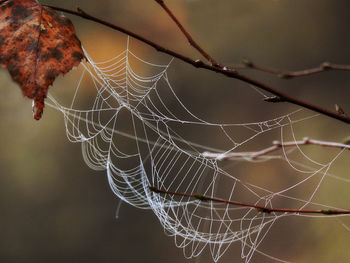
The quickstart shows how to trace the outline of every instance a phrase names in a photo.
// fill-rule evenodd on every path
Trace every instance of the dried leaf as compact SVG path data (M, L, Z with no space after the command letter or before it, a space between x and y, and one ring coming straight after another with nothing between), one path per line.
M23 94L29 98L33 99L33 110L35 119L40 119L44 108L44 100L47 96L48 88L54 81L59 74L63 75L79 64L81 60L84 56L79 39L76 37L74 28L70 20L51 9L43 6L34 0L0 0L0 64L8 69L14 81L20 84Z

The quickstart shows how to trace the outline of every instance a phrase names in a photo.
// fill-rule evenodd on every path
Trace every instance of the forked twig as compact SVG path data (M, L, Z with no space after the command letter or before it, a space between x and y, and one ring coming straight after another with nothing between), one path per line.
M296 98L286 94L266 84L239 73L235 70L230 68L229 66L219 65L214 65L205 63L200 60L194 60L170 49L164 47L144 37L126 29L93 16L90 15L78 8L78 11L71 10L55 6L45 5L58 11L69 13L105 26L126 34L154 48L158 51L169 55L179 59L195 67L205 69L222 74L230 78L237 79L254 86L260 89L268 92L278 97L280 102L284 101L293 104L303 107L329 117L336 119L345 123L350 124L350 117L338 113Z
M346 144L316 140L308 138L304 138L303 140L286 142L274 141L272 146L266 148L259 151L253 152L239 152L221 153L205 152L202 154L205 158L209 158L219 160L219 161L240 158L255 159L264 156L280 149L284 147L293 147L307 145L315 145L325 147L335 148L342 149L346 149L350 150L350 145Z
M264 72L265 72L277 75L281 78L287 79L292 78L305 76L309 76L315 74L330 70L335 70L350 71L350 65L343 65L333 64L328 62L324 62L320 64L320 66L313 68L297 71L284 71L277 69L267 67L258 65L247 59L242 59L242 65L238 65L232 68L236 69L241 68L249 68ZM168 6L166 4L164 0L153 0L157 3L164 9L169 16L176 24L181 31L185 36L192 47L193 47L209 61L213 65L220 66L208 53L204 51L202 47L197 43L191 35L185 28Z
M159 194L165 194L182 197L187 197L196 199L203 202L208 202L206 201L214 202L243 207L252 208L256 209L258 212L269 213L279 213L302 214L316 214L331 215L335 215L350 214L350 210L341 210L331 209L315 210L293 209L275 208L271 208L263 206L247 203L229 200L213 197L197 194L192 194L176 192L161 190L151 186L149 188L151 192Z

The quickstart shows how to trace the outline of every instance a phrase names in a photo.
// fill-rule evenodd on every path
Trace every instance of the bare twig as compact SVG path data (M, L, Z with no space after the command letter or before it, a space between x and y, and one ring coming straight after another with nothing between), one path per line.
M251 61L247 59L243 59L241 65L240 65L233 66L233 68L238 69L254 69L260 71L277 75L281 78L286 79L309 76L327 71L333 70L350 71L350 65L345 65L333 64L328 62L324 62L322 63L317 67L302 70L294 71L285 71L273 68L266 67L259 65L258 65Z
M167 191L158 189L154 187L150 186L149 189L153 192L159 194L165 194L182 197L187 197L196 199L205 202L207 201L221 203L238 206L256 209L258 212L269 213L275 212L276 213L304 214L316 214L331 215L335 215L350 214L350 210L337 210L333 209L319 210L307 210L293 209L275 208L271 208L248 203L240 202L236 201L232 201L224 199L197 194L192 194L176 192Z
M185 36L190 44L192 46L204 57L213 65L219 66L219 65L208 53L203 50L200 46L193 38L190 33L186 30L182 24L177 18L174 14L168 7L163 0L155 0L166 12L170 17L176 24L181 31Z
M327 62L323 62L317 67L303 70L295 71L284 71L277 69L264 66L258 65L247 59L243 59L241 65L236 65L230 68L239 69L250 68L256 70L277 75L281 78L287 79L305 76L308 76L326 71L333 70L350 71L350 65L344 65L334 64ZM157 3L163 8L170 17L176 24L181 31L185 36L190 44L192 46L209 61L213 65L220 66L208 53L204 51L199 44L195 41L191 35L177 18L173 12L169 9L164 0L153 0Z
M299 99L295 98L256 80L239 73L235 70L231 69L227 66L219 66L205 63L200 60L194 60L181 54L157 44L154 42L126 29L90 15L78 8L78 11L66 9L60 7L45 5L53 9L75 15L80 17L108 27L118 31L126 34L154 48L158 51L167 54L176 58L195 67L209 70L213 72L219 73L231 78L237 79L254 86L260 89L271 93L280 98L280 100L303 107L329 117L341 121L345 123L350 124L350 117L341 115L337 112L332 111Z
M266 155L278 150L283 147L293 147L307 145L315 145L325 147L335 148L342 149L346 149L350 150L350 145L335 142L331 142L316 140L308 138L304 138L303 140L297 141L284 142L278 141L274 141L272 146L263 149L259 151L253 152L242 152L220 153L204 152L202 155L207 158L219 160L226 160L238 158L255 159Z
M265 72L277 75L281 78L287 79L292 78L312 75L317 73L321 73L325 71L334 70L350 71L350 65L344 65L334 64L327 62L321 63L318 67L297 71L283 71L278 69L266 67L258 65L247 59L243 59L242 64L232 68L236 69L241 68L249 68L264 72ZM206 52L201 47L194 39L191 35L177 18L173 12L169 9L164 0L153 0L157 3L163 8L170 17L176 24L181 31L185 36L190 44L192 46L209 61L212 65L223 66L219 64Z
M295 71L283 71L278 69L266 67L259 65L258 65L247 59L243 59L241 65L232 66L234 67L232 68L239 69L252 69L272 74L277 75L281 78L286 79L294 78L298 77L309 76L315 74L321 73L327 71L333 70L342 71L350 71L350 65L346 65L334 64L328 62L324 62L320 64L320 66L313 68L303 70Z

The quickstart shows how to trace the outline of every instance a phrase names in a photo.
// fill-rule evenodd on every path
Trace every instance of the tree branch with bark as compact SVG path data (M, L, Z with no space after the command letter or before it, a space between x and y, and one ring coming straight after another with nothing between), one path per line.
M267 84L247 76L239 72L235 69L229 66L218 63L195 41L169 8L166 6L164 1L153 0L164 9L180 29L194 48L210 62L206 63L201 60L197 59L196 60L174 51L171 49L160 45L134 32L99 18L93 16L87 13L78 7L76 11L50 5L46 5L55 10L65 12L105 26L128 35L154 48L158 51L169 55L195 67L208 70L214 72L219 73L229 78L233 78L254 86L264 91L266 91L274 95L275 97L274 101L269 102L287 102L299 106L340 121L345 123L350 124L350 117L340 113L337 111L333 111L289 95ZM294 73L294 75L307 75L314 74L310 72L315 72L315 69L303 70L304 73ZM348 66L343 65L338 67L334 66L331 68L344 68ZM254 68L258 69L264 69L262 67ZM288 74L293 76L293 73ZM321 70L322 73L325 70Z

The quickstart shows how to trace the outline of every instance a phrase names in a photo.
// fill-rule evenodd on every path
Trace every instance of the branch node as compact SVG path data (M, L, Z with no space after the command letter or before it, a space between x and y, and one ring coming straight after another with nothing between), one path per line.
M276 140L274 140L273 143L273 145L280 147L282 146L282 143L280 141Z
M269 213L271 213L271 209L267 208L259 207L260 208L256 208L258 212L263 213L271 214Z
M321 213L325 215L330 215L339 214L339 211L331 210L321 210Z
M194 66L196 67L200 67L204 65L204 62L202 60L198 59L194 61Z
M343 109L337 104L335 104L335 108L338 114L341 115L345 115L345 113Z
M277 103L281 102L285 102L285 99L282 98L277 96L270 96L272 97L267 97L263 99L264 101L268 102Z
M303 143L306 144L310 143L310 138L308 137L304 137L303 139Z
M76 9L78 13L83 14L81 15L86 15L88 14L84 11L78 6Z
M291 73L285 72L283 73L278 74L278 77L282 79L289 79L293 78L293 75L289 74Z
M194 194L193 196L194 198L199 200L202 201L208 201L208 200L205 196L198 194Z
M331 68L331 63L327 62L323 62L320 67L324 70L332 69Z
M248 59L247 58L243 58L241 61L241 63L245 66L249 68L253 68L254 67L254 63Z
M218 69L223 69L224 66L221 64L215 61L209 60L211 66Z
M156 188L152 186L149 186L149 190L155 193L160 193L160 191Z

